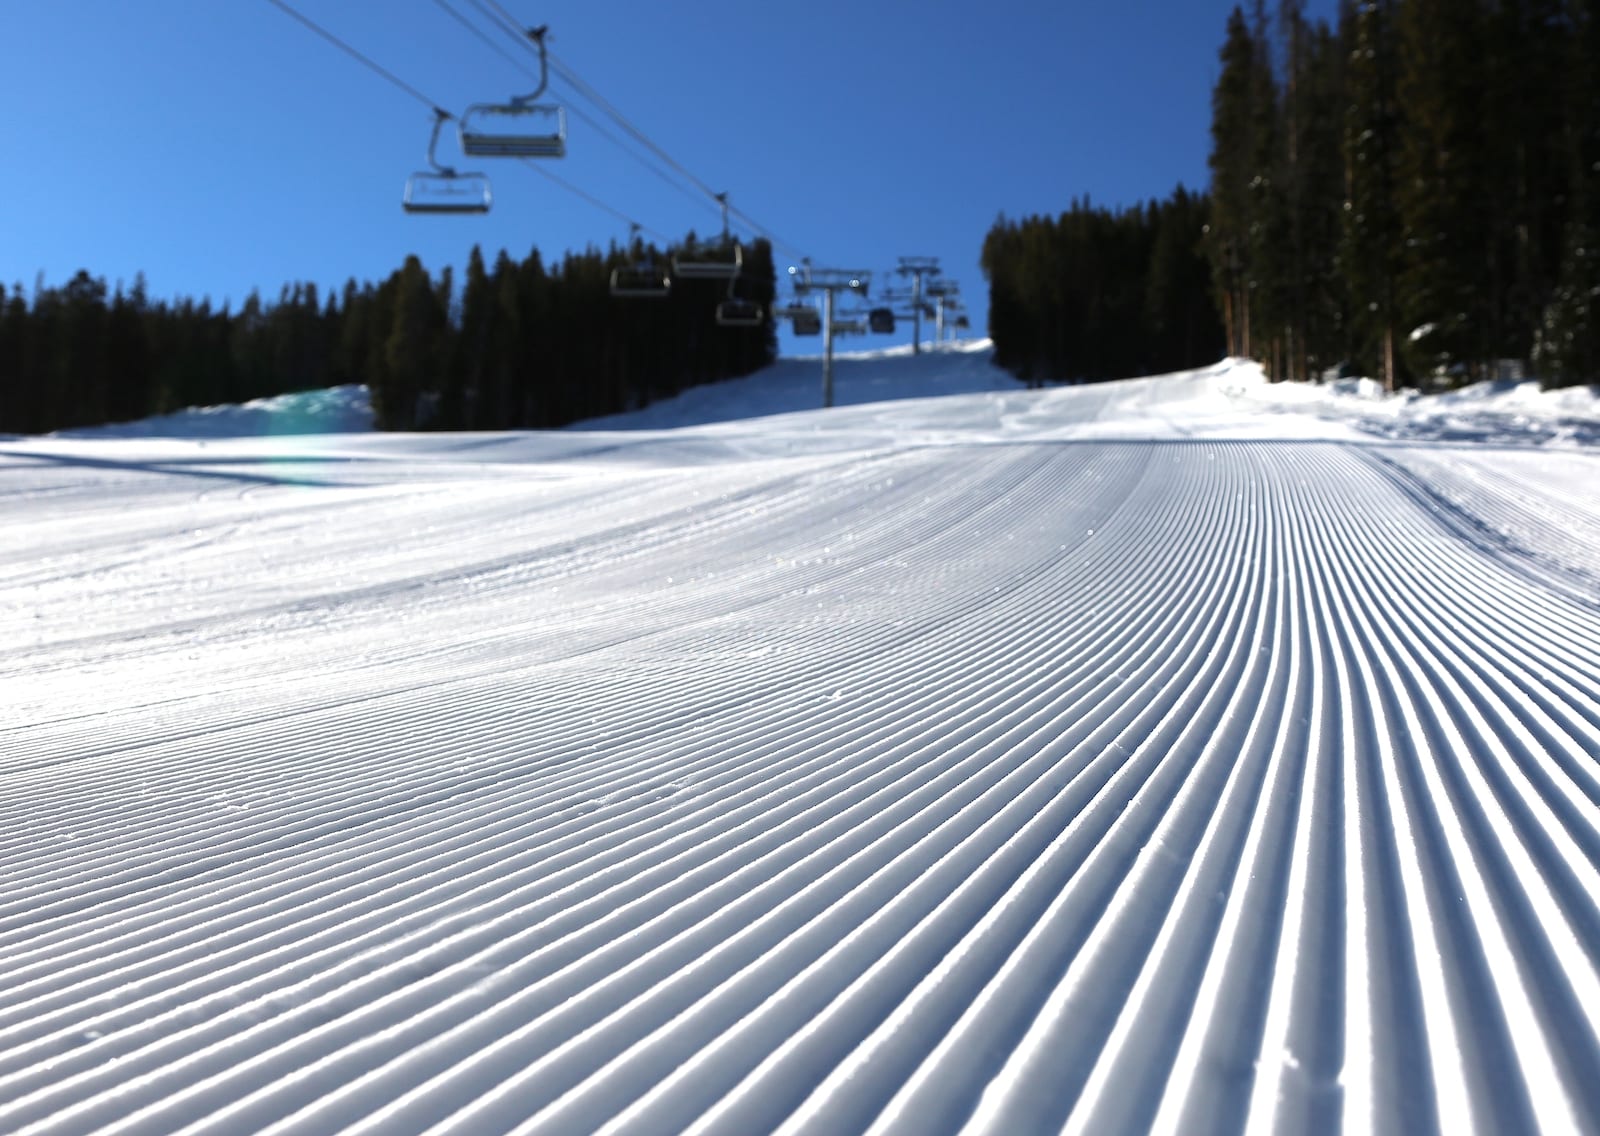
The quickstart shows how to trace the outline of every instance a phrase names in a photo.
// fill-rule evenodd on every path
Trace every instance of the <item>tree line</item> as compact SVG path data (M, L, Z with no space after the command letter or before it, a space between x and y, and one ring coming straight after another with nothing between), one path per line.
M1208 192L1113 212L1078 203L1060 217L998 222L984 241L983 266L991 288L990 327L998 361L1023 378L1068 380L1120 377L1201 365L1223 354L1258 358L1273 378L1308 380L1341 368L1381 377L1387 386L1448 387L1488 377L1537 373L1551 386L1597 381L1600 366L1600 0L1342 0L1334 23L1307 20L1304 0L1254 0L1228 17L1213 95Z
M1214 362L1224 351L1223 328L1211 298L1207 265L1201 250L1208 211L1206 199L1179 186L1167 200L1111 211L1081 199L1057 217L1033 216L1018 222L1001 217L985 236L980 262L990 287L989 328L997 364L1035 386L1047 381L1094 381L1161 373Z
M1248 13L1236 6L1227 23L1212 107L1211 216L1204 246L1231 353L1261 359L1274 377L1303 379L1345 362L1394 386L1442 387L1531 370L1553 385L1594 381L1597 374L1596 305L1600 287L1600 0L1343 0L1334 26L1306 20L1304 0L1280 0L1273 16L1256 0Z
M61 287L0 287L0 431L27 434L143 418L181 409L354 383L367 385L380 429L481 429L544 428L633 409L691 386L751 373L776 358L776 332L770 318L757 327L724 327L715 322L716 305L729 294L726 280L676 280L665 298L612 297L611 271L645 262L666 266L674 253L637 242L631 248L587 249L547 266L536 248L519 262L502 250L491 266L474 246L458 291L452 267L432 275L414 255L380 284L350 282L324 298L313 283L286 285L271 304L253 292L236 311L206 300L152 300L142 275L127 289L80 271ZM738 295L768 307L776 289L770 244L759 239L745 248Z

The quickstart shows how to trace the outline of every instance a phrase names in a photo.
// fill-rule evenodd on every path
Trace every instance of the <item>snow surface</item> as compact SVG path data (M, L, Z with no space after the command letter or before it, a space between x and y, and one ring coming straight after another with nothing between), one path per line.
M1274 387L1244 362L1163 378L1028 393L994 369L981 342L913 357L890 351L838 359L835 409L817 412L821 364L801 359L586 428L544 433L378 435L357 388L46 438L0 439L0 629L0 1132L817 1132L1597 1131L1600 1120L1600 397L1490 386L1443 398L1385 397L1364 383Z

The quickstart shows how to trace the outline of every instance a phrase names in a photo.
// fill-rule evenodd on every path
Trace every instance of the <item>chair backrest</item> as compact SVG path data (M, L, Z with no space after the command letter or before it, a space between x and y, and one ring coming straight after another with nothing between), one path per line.
M421 171L411 175L406 181L402 201L403 208L407 213L426 214L481 214L490 211L492 196L489 180L482 173L459 173L452 171Z

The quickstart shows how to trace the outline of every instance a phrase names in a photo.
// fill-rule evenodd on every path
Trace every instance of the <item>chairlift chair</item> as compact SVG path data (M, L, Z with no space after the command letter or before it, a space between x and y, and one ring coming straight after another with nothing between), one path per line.
M610 291L612 296L630 298L665 298L670 294L671 278L662 266L658 265L652 256L635 257L631 264L614 268L610 278ZM637 223L631 223L629 246L630 251L639 247L637 239L640 227Z
M756 301L735 297L731 297L719 302L716 311L716 321L720 326L731 327L745 327L760 326L764 321L764 313L761 305Z
M405 212L416 214L482 214L490 211L492 196L487 178L480 174L446 170L438 172L420 171L411 175L406 182L402 203Z
M822 325L820 313L815 305L795 300L786 304L774 307L772 313L775 320L789 320L795 335L809 335L820 334Z
M554 105L534 104L514 97L508 104L473 104L463 113L458 128L462 153L474 156L528 158L563 158L566 153L566 128L564 108Z
M727 327L747 327L760 326L764 321L765 314L761 303L737 295L736 279L729 279L727 295L717 306L715 316L717 325Z
M722 233L718 240L704 243L692 241L673 255L673 275L691 279L735 279L742 272L742 245L729 233L727 193L715 195L722 209Z
M610 280L610 292L612 296L628 298L666 298L670 293L671 279L664 271L648 262L640 262L631 266L614 268Z
M892 309L885 307L872 308L868 313L868 328L872 333L881 334L892 334L895 330L895 316Z
M435 152L442 123L451 115L435 107L435 118L426 157L431 169L414 173L406 180L401 205L408 214L481 214L490 211L492 196L489 180L484 174L476 172L459 172L438 162Z
M711 243L692 243L675 252L672 261L672 270L674 275L688 279L733 279L739 276L742 270L742 247L737 240L730 238Z
M514 96L505 104L482 103L469 106L458 121L458 132L462 153L472 156L530 158L560 158L566 155L566 123L564 107L534 102L545 90L548 80L547 54L544 39L547 28L543 26L527 31L538 47L540 62L539 86L528 95Z

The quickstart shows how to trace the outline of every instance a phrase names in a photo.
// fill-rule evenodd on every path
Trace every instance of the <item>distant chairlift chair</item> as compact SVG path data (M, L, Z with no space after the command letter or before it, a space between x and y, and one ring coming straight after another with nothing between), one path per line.
M663 267L657 264L652 255L641 255L638 239L639 224L631 223L629 250L634 259L629 265L613 268L610 280L611 296L626 298L665 298L670 294L671 278Z
M765 315L762 305L756 301L738 296L736 288L737 278L729 278L727 297L718 304L715 314L717 325L727 327L750 327L763 325Z
M671 281L669 276L651 261L647 260L613 269L610 280L610 294L622 298L666 298L670 293Z
M868 311L868 327L871 332L877 334L893 334L895 330L895 316L892 309L885 307L878 307Z
M820 313L813 308L804 313L798 313L792 317L792 328L795 336L820 335L822 330L822 319Z
M820 312L814 305L797 300L773 309L774 319L786 319L790 321L795 335L817 335L821 333L822 323Z
M740 275L742 268L742 246L729 233L727 193L715 195L722 208L723 227L720 239L713 242L692 242L674 254L672 267L674 275L690 279L733 279Z
M484 174L475 172L459 172L438 162L435 153L441 127L450 116L448 112L435 107L435 117L426 158L431 169L414 173L406 181L402 201L403 210L416 214L486 214L491 207L492 197L489 180Z
M506 104L473 104L463 114L457 126L462 153L473 156L532 158L560 158L566 155L566 132L565 111L561 106L534 102L547 88L548 71L545 41L546 27L542 26L526 32L538 46L540 62L540 79L538 87L528 95L514 96Z

